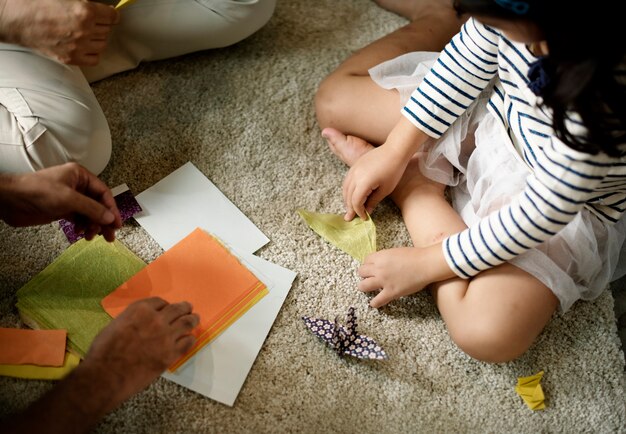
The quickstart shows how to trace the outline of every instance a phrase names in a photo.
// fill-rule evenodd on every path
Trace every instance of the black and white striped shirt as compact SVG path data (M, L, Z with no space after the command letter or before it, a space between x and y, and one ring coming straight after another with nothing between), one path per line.
M525 189L508 204L467 229L444 240L443 251L449 266L459 277L468 278L511 259L550 238L569 222L584 206L599 218L611 222L616 222L626 210L626 159L612 158L603 153L592 155L572 150L554 136L549 112L538 105L537 97L529 88L527 75L530 64L537 60L524 44L512 42L495 30L471 18L446 47L402 111L405 117L431 137L439 138L493 80L494 86L488 105L489 110L503 125L513 144L514 150L530 170ZM581 136L585 128L573 114L566 123L570 131Z

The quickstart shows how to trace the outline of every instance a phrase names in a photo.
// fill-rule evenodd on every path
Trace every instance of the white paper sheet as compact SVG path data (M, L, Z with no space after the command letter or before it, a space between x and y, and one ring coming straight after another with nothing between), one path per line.
M253 253L270 241L209 179L207 179L190 161L135 197L144 211L134 216L135 220L152 236L163 249L167 250L198 227L214 234L228 244L236 247L240 252Z
M144 211L134 217L163 249L167 250L198 227L216 236L226 244L231 250L268 288L269 294L264 297L212 342L206 346L174 373L164 373L163 377L217 401L232 406L295 279L296 273L257 257L252 254L270 240L190 162L135 197Z
M239 319L174 373L166 372L163 377L217 401L232 407L240 390L287 295L296 276L295 272L264 260L253 255L240 254L241 258L252 270L259 272L258 278L266 277L269 293Z

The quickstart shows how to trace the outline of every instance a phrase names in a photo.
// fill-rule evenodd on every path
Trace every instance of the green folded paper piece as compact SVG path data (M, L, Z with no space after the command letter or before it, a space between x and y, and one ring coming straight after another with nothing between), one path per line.
M366 220L356 217L351 221L346 222L342 215L330 214L323 214L315 213L300 209L297 212L313 230L323 238L332 244L350 255L362 263L366 256L376 251L376 229L371 217Z
M17 292L18 301L16 305L24 322L33 328L50 329L66 329L68 334L68 348L83 358L97 334L111 321L111 317L105 312L100 303L103 298L147 265L118 241L110 243L99 236L90 241L83 239L72 245L51 264L37 275Z

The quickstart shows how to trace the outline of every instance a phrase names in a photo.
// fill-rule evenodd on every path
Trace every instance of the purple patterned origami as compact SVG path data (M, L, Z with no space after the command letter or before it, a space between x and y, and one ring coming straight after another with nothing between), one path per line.
M382 347L369 337L357 333L357 321L354 307L350 307L347 316L347 322L345 327L339 324L337 316L334 322L324 319L311 318L306 316L301 317L311 332L327 343L340 355L348 355L363 359L371 359L380 360L389 359Z
M142 210L142 209L132 193L124 183L112 190L116 204L120 213L122 222L126 221ZM59 224L62 230L71 244L84 237L84 233L77 233L74 223L64 219L59 220Z

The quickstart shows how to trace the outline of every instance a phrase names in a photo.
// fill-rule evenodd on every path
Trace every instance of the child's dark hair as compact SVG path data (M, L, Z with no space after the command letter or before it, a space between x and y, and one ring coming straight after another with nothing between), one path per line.
M578 0L454 0L454 7L460 15L465 13L475 16L480 20L480 16L535 23L543 33L548 46L549 54L542 62L550 79L541 93L544 105L552 111L553 126L558 138L573 149L594 154L602 151L613 156L624 155L626 140L626 40L621 29L623 18L621 12L622 2L618 0L599 0L591 3ZM572 134L565 125L569 112L577 112L587 130L587 135L583 137Z

